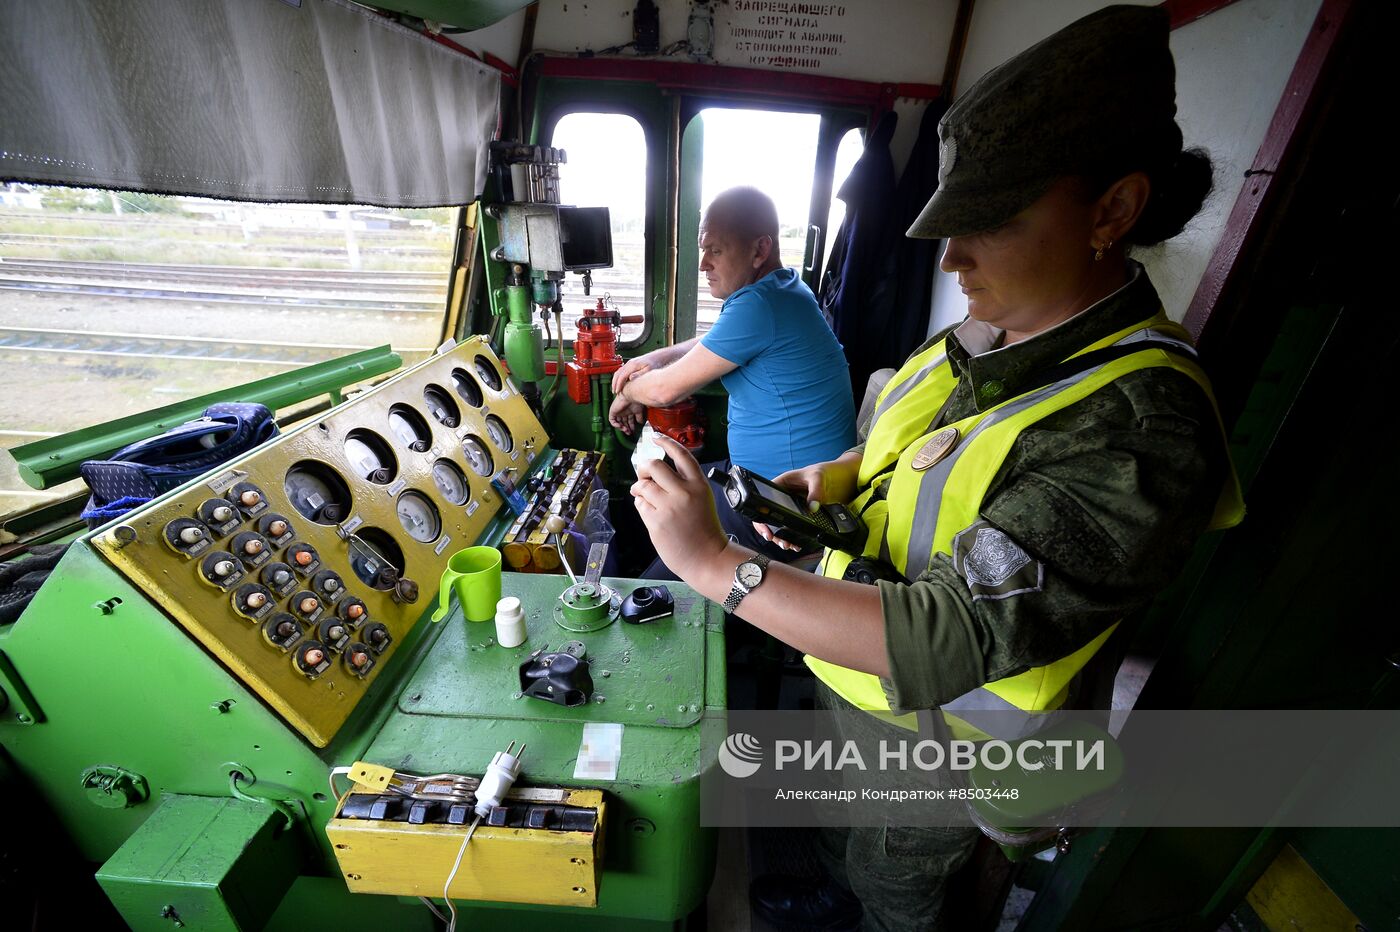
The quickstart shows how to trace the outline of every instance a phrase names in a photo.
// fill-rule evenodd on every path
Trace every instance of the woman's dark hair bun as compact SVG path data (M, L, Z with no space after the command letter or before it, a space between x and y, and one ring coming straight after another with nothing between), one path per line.
M1213 171L1210 156L1200 148L1182 150L1173 160L1155 168L1147 169L1151 184L1151 194L1137 222L1124 238L1127 245L1153 246L1177 235L1198 212L1213 186Z

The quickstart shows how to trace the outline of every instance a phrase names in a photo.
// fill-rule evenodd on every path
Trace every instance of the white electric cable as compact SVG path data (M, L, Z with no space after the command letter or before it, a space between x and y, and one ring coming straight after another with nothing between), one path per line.
M330 770L328 778L332 797L337 799L341 799L341 793L337 790L334 779L338 776L348 775L352 769L348 767L335 767ZM351 790L347 790L347 793Z
M447 932L455 932L457 912L450 894L450 888L460 868L465 852L477 826L493 806L500 804L518 776L520 768L519 761L524 752L526 745L522 743L519 751L515 751L515 743L512 739L506 751L496 754L478 786L476 816L468 828L443 888L443 894L450 916L447 922ZM434 908L433 913L441 918Z
M429 898L425 896L418 896L419 900L424 904L437 919L445 924L449 921L447 916L443 915Z
M446 932L455 932L457 915L455 906L449 894L450 887L458 871L468 844L477 826L481 820L481 816L477 816L471 824L458 851L456 859L444 885L443 893L450 915L447 925Z

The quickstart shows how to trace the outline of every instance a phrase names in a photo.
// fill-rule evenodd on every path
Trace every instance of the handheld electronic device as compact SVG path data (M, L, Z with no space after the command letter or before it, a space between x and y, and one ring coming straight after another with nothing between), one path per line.
M710 470L709 479L723 485L727 501L737 512L751 520L775 526L774 536L807 549L825 547L859 554L865 543L867 528L841 504L821 504L814 512L799 493L780 487L740 466L731 466L727 472L717 469Z

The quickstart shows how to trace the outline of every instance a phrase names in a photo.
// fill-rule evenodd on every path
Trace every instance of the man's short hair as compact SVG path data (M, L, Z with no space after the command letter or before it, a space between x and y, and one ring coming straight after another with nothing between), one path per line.
M766 235L771 237L776 245L779 234L779 225L776 207L772 199L757 188L750 186L741 186L726 190L717 196L706 209L702 225L708 232L723 233L746 239L754 239Z

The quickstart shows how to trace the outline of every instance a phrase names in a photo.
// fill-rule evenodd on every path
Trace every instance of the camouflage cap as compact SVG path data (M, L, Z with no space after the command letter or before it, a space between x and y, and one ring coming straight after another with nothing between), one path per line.
M940 122L939 187L906 235L914 238L937 238L972 234L997 227L1038 199L1057 177L1110 168L1126 160L1176 154L1181 149L1182 135L1175 121L1175 70L1168 43L1169 15L1162 7L1111 6L1078 20L989 72L954 103Z

